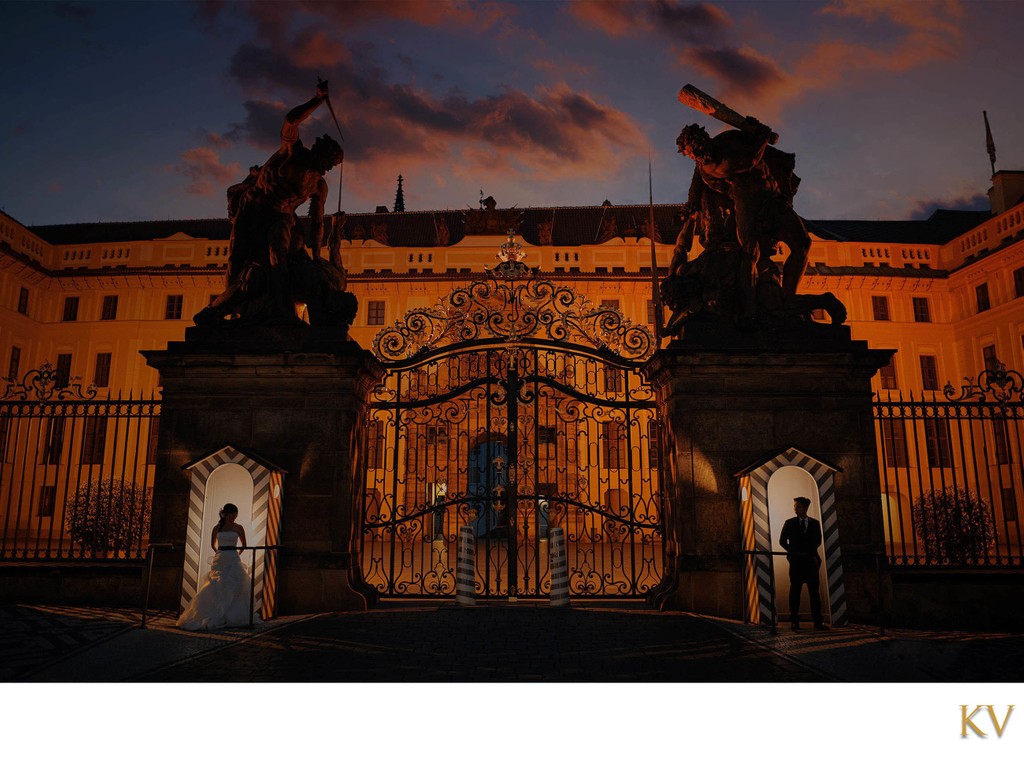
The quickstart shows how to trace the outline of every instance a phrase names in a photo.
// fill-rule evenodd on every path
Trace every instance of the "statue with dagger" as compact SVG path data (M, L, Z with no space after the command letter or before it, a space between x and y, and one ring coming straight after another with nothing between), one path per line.
M329 219L329 260L320 258L320 249L325 236L325 208L328 190L324 174L342 164L344 153L340 144L327 134L317 138L309 149L299 139L299 127L321 104L326 102L342 140L341 131L329 99L327 81L318 80L314 97L286 113L281 132L279 149L261 166L252 168L249 178L229 189L229 217L232 222L228 277L225 291L193 318L197 325L216 323L230 317L243 323L285 324L301 322L296 307L306 305L310 324L348 326L355 314L355 297L346 292L345 271L341 262L340 245L344 216L339 207L334 219ZM309 242L296 211L309 201Z
M686 320L706 310L749 330L776 319L808 319L812 309L825 308L834 323L845 321L845 310L834 296L797 296L797 287L806 269L810 240L803 222L791 205L800 180L794 173L795 156L773 148L779 135L753 117L741 115L690 84L679 92L679 101L734 128L712 137L698 124L685 125L677 141L678 152L694 160L695 167L686 203L681 209L682 225L668 279L662 285L662 296L673 312L665 334L677 334ZM704 251L699 258L688 260L695 235L700 235ZM770 259L781 243L787 250L782 270Z

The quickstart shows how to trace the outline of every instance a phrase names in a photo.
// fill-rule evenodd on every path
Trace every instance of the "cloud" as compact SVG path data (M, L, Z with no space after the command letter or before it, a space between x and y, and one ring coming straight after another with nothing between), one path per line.
M233 146L238 140L217 132L207 131L203 131L202 134L203 138L212 146L216 148L227 148Z
M189 184L185 187L186 192L193 195L208 196L223 188L230 182L239 178L239 166L236 162L226 165L221 163L219 155L211 148L203 146L190 149L182 153L177 164L169 168L189 179Z
M361 68L352 54L339 42L331 72L331 99L346 134L353 133L351 158L377 153L433 150L441 140L465 139L540 151L571 161L593 152L595 143L644 143L640 130L624 113L602 104L586 93L576 93L563 84L537 90L533 95L510 87L494 94L471 98L455 90L439 96L409 84L388 82L385 73L372 67ZM299 32L291 44L280 49L251 42L242 43L231 59L230 75L248 91L281 94L283 90L300 97L313 95L311 84L316 78L305 46L321 47L322 41ZM225 140L245 139L263 147L276 143L285 111L298 103L286 104L278 98L260 97L245 102L246 117L222 135ZM326 113L316 112L323 125L332 125ZM303 125L307 135L319 127L315 122ZM581 128L595 131L587 140L578 132Z
M839 83L849 83L853 77L870 73L901 73L934 61L955 58L965 50L960 22L964 14L962 5L954 0L945 0L893 3L882 0L837 0L819 12L819 17L839 20L837 28L820 31L820 41L802 45L780 39L763 43L767 47L786 51L785 63L752 47L733 44L688 46L678 53L679 62L714 80L725 99L742 97L748 105L770 110L784 101L795 99L808 92L826 89Z
M564 77L569 76L584 77L592 75L594 71L592 67L574 62L569 60L558 60L543 58L530 58L530 65L535 69L546 73L552 75Z
M649 0L643 3L629 3L618 0L574 0L569 6L569 13L583 24L599 30L612 37L619 37L657 33L679 42L705 42L718 38L733 22L726 12L708 3L682 3L677 0Z
M247 94L243 118L221 130L203 132L206 143L215 148L242 142L268 153L277 149L284 114L312 96L317 74L329 78L332 102L344 133L346 198L361 191L376 205L385 186L389 193L399 172L423 187L432 187L436 171L459 165L472 177L496 177L499 166L513 173L535 172L547 179L567 176L606 178L647 149L647 138L630 116L585 92L574 91L563 82L529 91L506 86L490 93L470 95L455 89L440 94L417 86L414 73L403 71L407 81L391 82L388 73L374 65L372 54L340 36L340 7L351 6L357 25L378 17L403 17L429 26L444 23L445 15L454 24L492 23L509 15L505 6L472 3L398 3L302 4L261 4L256 12L274 19L278 29L271 34L258 25L256 36L240 44L230 59L229 74ZM308 145L319 133L338 134L329 112L321 106L301 127L302 140ZM308 16L313 11L337 22L313 27ZM191 192L204 187L199 181Z
M909 209L909 219L920 220L929 218L935 211L940 209L978 211L987 211L991 207L986 193L976 193L957 196L951 196L919 200Z
M835 0L819 12L825 15L831 15L845 19L856 19L872 23L880 20L890 22L896 26L947 39L959 38L962 34L960 25L966 13L963 3L959 0L918 0L912 3L894 3L889 0Z
M243 1L230 3L220 0L205 3L200 15L208 23L233 12L240 12L248 16L256 23L259 41L276 43L288 38L293 23L308 23L320 27L327 25L350 30L369 25L382 20L407 21L424 27L440 27L451 26L470 29L484 34L501 21L515 16L519 9L510 2L471 2L467 0L340 0L295 0L291 2L269 2Z
M742 95L753 100L760 100L779 95L793 87L793 79L773 61L749 47L738 48L718 47L689 47L680 53L679 60L700 73L719 82L723 99L728 100L732 97Z

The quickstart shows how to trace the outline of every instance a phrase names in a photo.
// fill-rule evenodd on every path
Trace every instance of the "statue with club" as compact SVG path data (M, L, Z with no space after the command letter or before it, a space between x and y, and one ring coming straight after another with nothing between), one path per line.
M812 309L825 308L834 324L845 320L845 308L833 295L797 296L797 288L806 268L811 243L802 220L793 209L792 202L800 181L794 172L795 157L772 147L779 135L752 117L743 117L689 84L679 94L680 101L736 128L712 137L699 125L691 124L684 127L677 141L678 150L696 163L686 204L681 209L683 228L678 239L669 277L662 285L664 299L674 312L665 333L677 333L686 320L707 308L747 329L767 321L791 319L809 320ZM696 231L701 235L704 252L692 262L688 257ZM771 257L782 243L788 250L781 272Z
M249 178L229 189L229 217L232 223L226 290L193 318L197 325L215 323L228 318L251 324L299 324L298 305L306 305L311 326L348 327L356 313L355 297L345 291L345 271L341 264L340 245L344 215L340 210L330 225L330 260L322 260L319 252L325 236L325 202L329 191L323 175L343 162L343 151L338 142L324 134L307 149L299 138L299 126L325 101L331 109L326 81L319 81L313 98L287 112L282 129L280 147L262 166L251 168ZM296 210L309 200L309 228L308 243Z

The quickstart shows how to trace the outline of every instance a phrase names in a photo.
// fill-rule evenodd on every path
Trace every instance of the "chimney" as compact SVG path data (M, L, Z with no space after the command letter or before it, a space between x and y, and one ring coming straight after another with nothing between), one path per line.
M1000 170L992 176L992 186L988 191L988 196L993 214L1001 214L1021 202L1024 197L1024 171L1014 171Z

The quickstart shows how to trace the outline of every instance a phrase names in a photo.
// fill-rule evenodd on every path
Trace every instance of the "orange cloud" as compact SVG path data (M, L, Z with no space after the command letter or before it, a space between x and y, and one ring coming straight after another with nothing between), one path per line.
M823 15L848 20L858 20L870 25L889 24L897 34L894 40L885 44L850 39L848 30L816 43L797 48L795 62L785 67L768 56L748 46L694 46L683 49L678 56L679 61L716 81L724 99L739 99L765 113L773 111L782 103L810 91L824 89L859 74L874 72L904 72L937 60L954 58L963 51L963 34L960 27L963 11L962 5L954 0L944 0L894 3L883 0L837 0L819 12ZM793 50L793 44L786 41L785 46Z
M832 15L842 18L855 18L870 22L880 20L887 20L903 28L955 38L961 35L960 24L965 15L965 8L960 0L916 0L916 2L891 2L891 0L835 0L819 12L826 15Z
M197 147L183 152L178 163L172 169L190 180L186 188L186 192L193 195L208 196L225 187L229 182L239 179L239 165L235 163L225 165L221 163L219 155L209 147Z
M678 41L700 42L717 37L720 32L733 24L726 12L709 3L683 3L676 0L648 0L642 3L617 0L573 0L569 6L569 12L580 23L597 29L610 36L617 37L639 34L658 33Z

